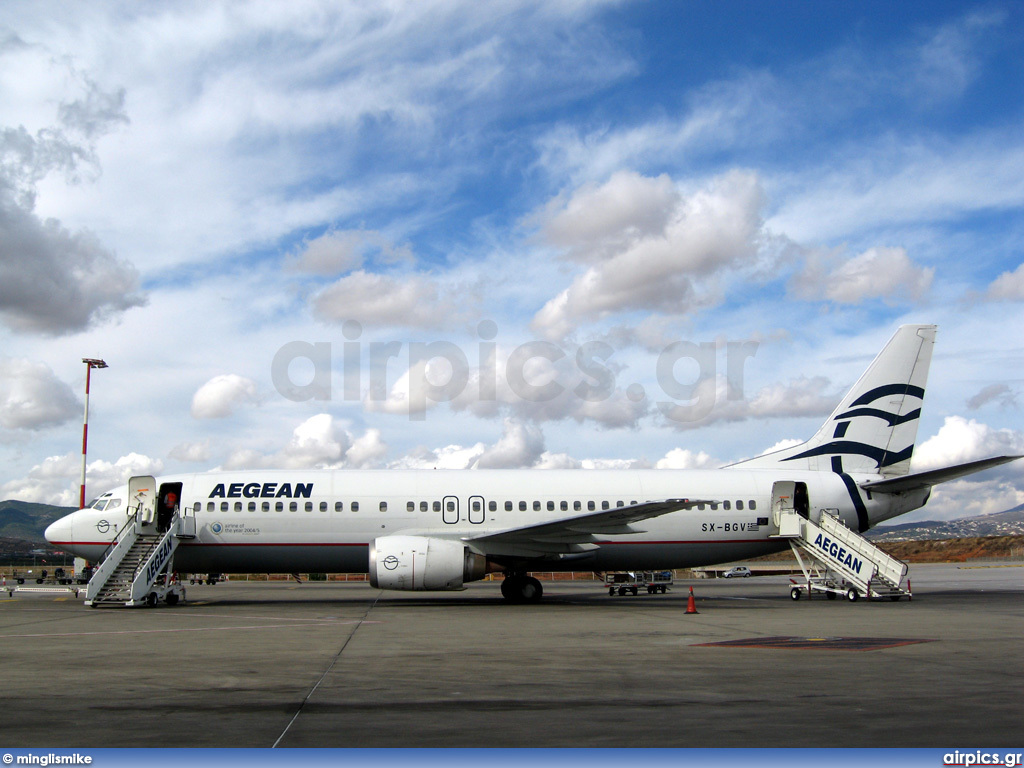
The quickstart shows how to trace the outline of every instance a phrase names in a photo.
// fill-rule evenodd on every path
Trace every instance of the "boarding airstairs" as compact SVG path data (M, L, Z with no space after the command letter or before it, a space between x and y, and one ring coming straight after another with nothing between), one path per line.
M788 539L805 578L803 583L794 582L790 595L795 601L805 594L809 597L819 591L831 599L841 595L853 602L863 595L869 598L888 598L895 601L904 596L912 599L907 563L889 555L856 532L848 528L831 510L819 510L819 520L815 521L794 510L775 510L775 518L779 531L771 537Z
M85 605L95 607L102 605L154 606L161 600L173 606L185 597L185 590L175 577L173 571L173 556L181 540L195 537L195 517L183 516L175 507L164 525L159 524L154 480L151 476L131 479L129 517L96 569L87 587Z

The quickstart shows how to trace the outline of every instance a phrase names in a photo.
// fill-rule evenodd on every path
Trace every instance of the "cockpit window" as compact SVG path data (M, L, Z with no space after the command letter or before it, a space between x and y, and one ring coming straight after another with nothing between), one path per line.
M108 497L100 497L95 500L90 506L91 508L99 511L103 511L106 507L108 501Z
M110 499L106 510L113 510L119 508L123 501L119 498Z

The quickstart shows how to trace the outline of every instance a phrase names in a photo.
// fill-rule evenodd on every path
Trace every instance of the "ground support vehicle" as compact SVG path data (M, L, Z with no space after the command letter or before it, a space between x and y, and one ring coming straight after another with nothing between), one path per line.
M820 591L830 599L842 594L849 602L856 602L860 597L886 599L897 601L904 596L912 600L907 564L889 555L839 520L834 510L822 510L812 519L791 509L778 508L773 510L774 521L779 531L771 537L788 539L793 553L804 575L803 583L792 580L790 595L793 601ZM789 500L789 496L778 494L780 501ZM808 555L808 563L800 554Z
M210 573L208 574L191 574L189 577L189 583L193 585L198 584L214 585L219 581L225 580L223 574L215 573Z
M858 599L860 594L855 588L844 580L826 571L823 575L805 576L805 580L801 582L794 579L790 579L792 585L790 589L791 600L798 600L805 596L811 598L816 593L824 594L826 598L833 600L840 596L844 596L852 602Z
M636 571L634 572L610 572L605 574L604 585L609 591L609 596L631 594L635 596L639 594L640 590L646 590L648 594L666 593L673 583L672 571Z
M23 585L27 583L34 583L40 585L47 584L70 585L77 582L74 574L61 567L57 567L52 572L45 568L38 571L32 570L20 573L15 571L11 578L18 585Z
M52 572L48 569L34 570L35 569L20 573L14 570L9 583L6 575L2 580L2 588L10 596L17 592L73 593L77 598L79 591L75 575L61 567L57 567Z
M824 594L826 598L832 600L842 596L852 603L865 595L869 599L888 599L894 602L905 596L912 601L912 594L909 579L904 588L893 589L888 583L879 580L874 583L869 581L865 588L860 588L855 584L844 579L828 569L820 570L810 568L806 570L804 582L791 578L790 597L795 601L805 596L810 598L816 593Z

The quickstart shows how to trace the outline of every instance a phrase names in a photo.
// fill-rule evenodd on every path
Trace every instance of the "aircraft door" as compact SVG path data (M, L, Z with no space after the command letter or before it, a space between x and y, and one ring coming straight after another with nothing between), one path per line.
M154 533L156 528L156 482L153 476L137 476L131 478L129 482L128 507L129 514L135 513L138 528L141 533Z
M179 510L181 502L182 483L164 483L160 485L157 503L157 530L161 533L165 533L169 528L175 512Z
M807 484L803 482L794 482L793 505L795 511L803 518L809 519L810 515L810 505L807 487Z
M772 493L772 509L771 534L791 535L796 532L796 518L791 517L785 518L786 513L796 512L799 516L809 520L809 500L806 482L778 481L773 484ZM784 519L788 519L788 528L784 524Z
M177 537L181 539L191 539L195 538L197 531L197 518L196 514L197 510L190 506L182 503L180 507L180 519L176 533Z
M442 502L442 514L444 523L450 525L458 523L460 515L459 508L459 499L455 496L445 496Z
M485 520L485 502L482 496L471 496L468 500L469 509L468 517L470 524L482 524Z
M795 483L791 481L778 481L773 484L772 493L772 522L773 528L777 531L779 527L783 513L794 511L794 497Z

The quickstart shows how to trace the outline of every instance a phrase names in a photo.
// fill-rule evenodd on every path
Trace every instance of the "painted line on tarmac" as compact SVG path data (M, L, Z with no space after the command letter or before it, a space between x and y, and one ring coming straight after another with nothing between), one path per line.
M727 600L754 602L765 602L776 603L778 600L778 596L766 597L752 597L730 596L717 595L709 596L706 594L696 599L700 601L706 600L711 601L729 601Z
M299 617L233 614L216 614L204 613L190 614L185 611L175 611L173 618L203 619L220 618L237 620L246 619L285 622L322 622L335 621L357 622L358 618L347 618L327 616L318 616L309 618ZM186 606L194 606L201 604L189 601ZM368 623L384 623L382 620ZM168 614L163 615L169 619L172 615Z
M167 633L204 632L292 628L349 625L364 623L382 623L377 621L367 622L361 622L355 619L342 621L313 621L300 625L293 624L192 628L136 630L96 631L57 633L17 634L0 634L0 639L36 638L55 637L75 637L113 635L125 635Z
M984 569L1007 568L1020 568L1024 567L1024 564L1004 564L1000 565L982 565L962 566L958 566L958 570Z

